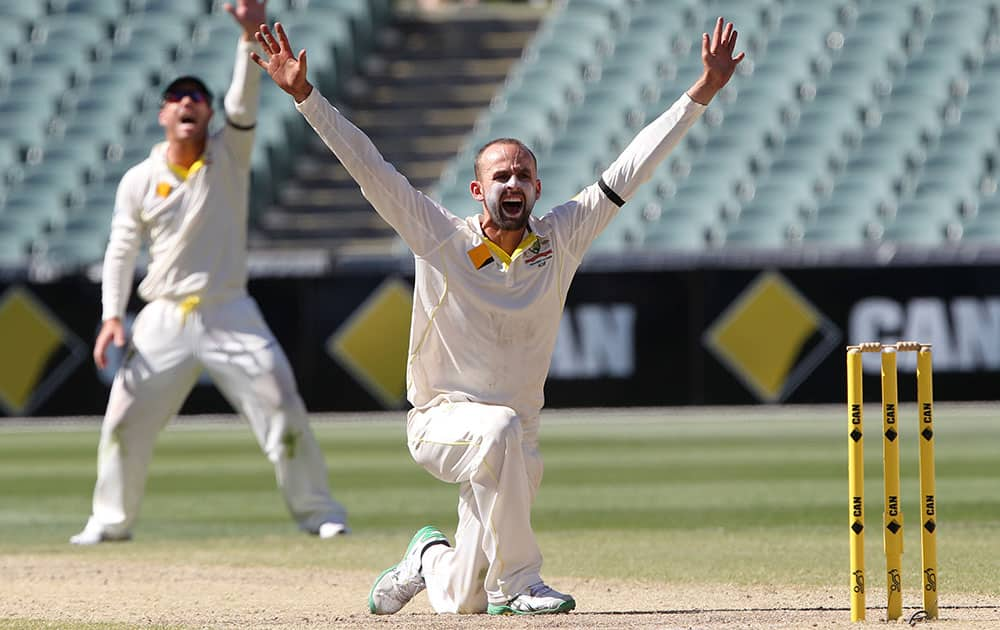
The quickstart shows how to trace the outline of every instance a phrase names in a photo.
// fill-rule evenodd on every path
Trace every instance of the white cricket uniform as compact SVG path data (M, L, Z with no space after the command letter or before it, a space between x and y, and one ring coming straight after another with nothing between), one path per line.
M645 128L595 183L539 218L531 217L525 239L510 258L484 236L477 216L459 218L419 191L385 161L371 141L315 90L297 107L361 187L378 213L399 233L415 255L415 287L407 374L408 398L413 406L406 424L411 456L434 476L460 486L459 521L455 547L433 546L424 554L423 571L430 602L437 612L484 612L488 603L505 603L539 581L542 558L530 525L530 509L543 472L538 447L539 414L543 403L543 390L569 285L587 248L699 117L704 108L685 95L656 120Z
M138 513L156 435L178 411L203 369L207 370L225 397L248 421L262 449L273 464L287 507L302 529L315 533L325 522L346 523L346 510L330 496L324 459L313 434L289 362L247 291L246 242L249 172L261 75L248 59L253 45L240 39L232 81L225 98L226 125L208 139L202 165L180 175L166 161L166 143L156 144L148 158L125 173L118 188L109 243L104 261L102 291L103 319L124 316L132 284L136 257L144 239L148 241L150 261L138 293L147 303L135 320L126 357L113 382L102 430L98 458L98 472L89 527L116 537L129 533Z

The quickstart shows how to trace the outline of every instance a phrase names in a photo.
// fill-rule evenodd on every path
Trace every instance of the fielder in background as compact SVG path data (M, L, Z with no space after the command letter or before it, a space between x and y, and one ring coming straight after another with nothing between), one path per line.
M453 548L441 532L428 525L417 532L400 562L378 576L369 595L369 609L376 614L394 614L426 587L431 605L439 613L537 614L566 612L576 607L574 599L547 586L541 578L542 557L530 524L531 507L543 473L537 438L544 385L568 288L588 246L695 122L716 93L727 83L744 55L732 56L738 34L720 18L711 37L705 33L702 44L703 74L671 108L642 130L594 184L539 218L530 215L541 190L534 154L522 143L509 137L491 141L477 155L470 191L482 212L461 219L417 190L382 157L374 145L308 82L306 52L293 53L282 25L276 24L274 33L264 24L257 37L267 58L251 55L281 88L293 96L297 108L352 175L379 214L399 233L415 254L415 284L407 376L410 410L405 427L412 458L438 479L459 485L458 527Z
M255 30L266 20L265 1L241 0L225 7L242 29L231 84L224 100L225 124L217 134L207 135L213 112L210 92L200 79L188 76L175 79L163 92L159 120L167 140L154 146L149 157L125 173L118 188L102 280L103 323L94 347L94 362L103 369L109 344L125 345L123 319L131 290L137 254L144 238L148 240L149 269L137 292L148 303L137 316L123 363L114 380L101 432L92 515L82 532L70 538L75 545L129 539L139 510L156 435L177 412L205 368L233 407L247 419L259 444L275 467L277 482L290 512L302 530L327 538L347 531L345 508L331 498L324 459L313 434L289 362L246 289L246 232L249 176L261 74L249 61Z

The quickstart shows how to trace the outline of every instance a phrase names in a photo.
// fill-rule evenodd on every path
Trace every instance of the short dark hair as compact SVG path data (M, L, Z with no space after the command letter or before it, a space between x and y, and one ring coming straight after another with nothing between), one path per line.
M518 139L505 137L491 140L482 146L477 152L474 159L474 170L477 181L481 174L480 167L480 163L482 156L487 150L493 146L501 144L507 144L514 145L524 150L530 155L535 167L537 174L538 166L537 158L532 150L524 143Z

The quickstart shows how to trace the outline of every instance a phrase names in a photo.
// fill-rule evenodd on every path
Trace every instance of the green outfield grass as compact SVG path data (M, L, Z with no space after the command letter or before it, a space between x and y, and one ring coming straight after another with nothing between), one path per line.
M846 411L839 407L547 412L543 419L542 450L547 470L532 518L546 558L544 574L679 582L829 586L848 583ZM243 424L185 421L166 430L158 442L142 514L133 543L77 550L65 541L85 523L95 471L97 425L0 424L0 554L105 554L154 561L175 557L246 566L334 566L375 572L395 562L414 529L429 523L454 531L456 488L436 481L413 463L405 447L401 412L394 420L318 421L313 424L326 454L335 493L349 508L354 534L332 545L298 533L286 514L273 482L273 471ZM1000 553L1000 464L1000 415L991 407L938 404L936 416L939 571L942 598L948 591L1000 595L995 565ZM876 405L869 405L866 447L869 590L882 589L881 520L881 446ZM906 517L904 579L915 585L919 569L915 418L911 407L903 406L903 510Z

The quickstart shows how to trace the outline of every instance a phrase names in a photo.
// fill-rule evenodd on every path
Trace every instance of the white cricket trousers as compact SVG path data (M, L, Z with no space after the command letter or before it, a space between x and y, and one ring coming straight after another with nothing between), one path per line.
M324 459L313 434L287 358L262 317L255 301L245 294L218 304L200 304L188 311L170 300L155 300L144 307L135 320L125 359L113 382L100 437L97 480L93 498L93 513L88 526L113 535L129 534L138 514L156 436L177 413L204 368L233 407L248 421L263 452L275 466L277 482L290 513L303 530L315 533L323 522L346 523L346 510L330 496Z
M530 522L531 507L542 477L543 465L538 449L538 418L523 420L509 407L468 402L442 404L423 411L411 410L407 423L408 444L413 459L441 481L459 484L458 525L454 547L431 546L423 556L423 573L431 606L438 613L480 613L486 611L488 603L505 603L519 593L540 582L542 559Z

